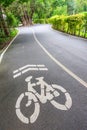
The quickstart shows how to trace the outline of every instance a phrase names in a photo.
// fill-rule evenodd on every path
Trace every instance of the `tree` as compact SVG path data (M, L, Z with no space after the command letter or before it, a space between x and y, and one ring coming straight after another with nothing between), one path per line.
M87 11L87 0L76 0L76 8L77 6L76 11L77 13Z
M75 7L76 3L75 5L75 0L64 0L66 1L67 9L67 14L70 15L75 14Z
M12 0L0 0L0 20L1 18L0 26L2 29L3 31L4 29L4 34L7 36L9 36L9 31L7 26L6 21L3 16L3 11L5 14L4 9L4 7L6 7L14 1Z
M1 4L0 7L0 18L1 22L0 20L0 26L1 30L4 30L4 34L7 36L9 36L9 32L4 18L3 16L3 12Z

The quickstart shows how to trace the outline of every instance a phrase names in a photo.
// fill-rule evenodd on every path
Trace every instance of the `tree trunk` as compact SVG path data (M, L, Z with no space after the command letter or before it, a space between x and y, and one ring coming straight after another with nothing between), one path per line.
M4 32L5 35L8 36L9 36L9 32L4 19L3 17L1 5L0 7L0 18L1 22Z
M30 24L29 23L28 13L26 9L28 7L23 5L22 8L23 14L23 18L25 22L24 21L25 25L26 25Z
M32 25L33 25L32 21L32 17L30 17L29 20L29 24Z

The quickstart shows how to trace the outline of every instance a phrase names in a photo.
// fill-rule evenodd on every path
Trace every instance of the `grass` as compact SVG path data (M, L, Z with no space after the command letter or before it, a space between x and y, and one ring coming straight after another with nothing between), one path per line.
M3 37L0 37L0 50L1 50L6 46L7 46L12 39L17 35L18 31L17 29L12 29L11 28L9 37L7 37L3 35Z

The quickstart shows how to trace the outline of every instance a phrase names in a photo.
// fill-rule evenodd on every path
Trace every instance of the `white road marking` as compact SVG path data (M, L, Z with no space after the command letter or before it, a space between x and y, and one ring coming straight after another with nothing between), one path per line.
M18 70L14 70L16 71L13 71L13 74L18 73Z
M26 124L30 124L29 123L30 120L30 123L34 123L38 117L40 112L40 106L36 97L33 93L29 92L31 93L27 92L25 92L25 94L23 93L19 96L17 101L16 104L15 109L16 107L16 113L17 117L21 120L20 121ZM27 107L31 105L32 99L34 102L35 108L33 114L29 117L27 117L24 115L23 114L20 107L21 105L21 103L23 99L25 96L25 95L28 96L28 103L26 105Z
M26 124L29 124L29 119L23 115L21 111L19 110L21 109L16 109L16 114L21 121Z
M62 105L54 100L50 101L52 105L58 109L63 110L68 110L66 106L64 105Z
M34 38L35 40L38 44L50 58L59 66L72 77L76 80L81 84L87 88L87 82L86 82L74 73L66 67L56 59L51 55L39 41L36 36L34 31L31 27L31 29L33 33Z
M70 109L72 105L72 101L70 96L69 93L65 93L66 99L66 101L65 106L69 109Z
M58 85L54 84L52 84L52 87L60 90L64 93L66 93L66 90L62 87Z
M40 111L40 107L39 103L35 103L35 109L34 113L30 118L30 122L33 123L35 122L39 115Z
M36 64L33 65L29 64L31 65L26 65L18 69L13 71L13 75L14 73L13 78L18 78L16 77L20 76L25 73L29 71L48 71L48 68L44 67L46 66L42 64L34 65ZM31 67L31 68L30 69L30 67Z
M46 68L39 68L40 71L48 71L48 69Z
M37 67L45 67L45 65L37 65Z
M18 71L22 71L24 69L31 67L39 67L37 68L41 67L45 67L45 65L39 64L41 65L37 65L33 64L35 65L28 64L28 65L22 67L18 69L13 71L14 74L18 72Z
M52 102L51 102L56 108L64 110L66 109L66 110L71 108L72 104L72 100L69 93L67 93L66 89L65 89L61 86L54 84L52 84L52 87L57 89L60 90L62 90L60 91L64 93L66 98L66 102L65 105L63 105L59 104L52 100ZM58 105L57 106L57 104L58 104Z
M22 100L24 96L24 93L22 93L17 100L15 108L18 109L20 108L20 103Z
M61 86L60 86L56 84L49 85L49 84L44 81L44 77L42 77L34 78L37 80L36 83L32 83L31 81L33 77L34 76L30 76L25 79L25 80L28 84L28 92L22 93L18 98L15 106L16 110L16 114L20 121L21 121L26 124L33 123L36 121L39 115L40 111L40 105L38 101L38 100L43 104L47 103L47 101L51 101L49 102L56 108L62 110L67 110L71 108L72 104L72 100L69 93ZM26 118L25 114L24 116L21 110L21 105L22 101L25 96L29 97L27 98L28 100L26 104L24 105L27 107L29 107L31 104L33 100L34 103L34 111L32 115L29 117L28 115ZM60 94L58 91L59 90L64 94L66 102L65 100L65 103L62 104L57 102L54 97L57 97L58 98ZM40 94L34 89L35 85L37 87L38 84L41 90L41 94ZM51 93L52 91L53 93L53 94ZM46 91L45 89L46 86Z
M24 66L18 69L20 70L20 71L28 67L36 67L36 65L28 65Z
M3 57L5 53L10 46L19 34L19 32L18 33L13 39L10 43L6 48L4 51L2 50L3 52L1 53L1 55L0 55L0 64L1 64ZM18 30L19 31L19 30Z
M21 74L21 73L21 72L14 75L13 76L14 79L22 75Z
M38 68L29 68L24 70L23 69L22 74L23 74L29 71L38 71Z

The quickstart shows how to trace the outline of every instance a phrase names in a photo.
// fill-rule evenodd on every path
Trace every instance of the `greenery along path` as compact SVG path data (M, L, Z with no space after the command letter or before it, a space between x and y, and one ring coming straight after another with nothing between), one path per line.
M50 24L51 23L53 26L53 28L58 30L61 31L74 35L75 35L87 38L87 12L83 12L85 13L74 14L76 15L65 16L61 15L63 16L59 16L57 15L52 17L48 20Z
M45 1L41 0L0 0L0 48L4 48L3 47L5 43L7 44L10 39L10 37L12 37L14 36L16 32L12 31L12 28L14 28L21 24L25 26L27 25L31 25L34 23L47 23L51 22L52 23L54 28L68 33L85 37L87 37L86 33L87 31L87 10L87 0L81 1L83 0L43 0ZM81 15L83 14L78 15L74 15L77 14L82 13L85 12L85 16ZM59 15L58 16L54 18L55 15ZM61 16L64 15L63 17ZM48 19L51 18L50 20Z
M11 40L17 35L18 31L17 29L12 29L10 32L10 33L9 37L3 36L4 37L0 37L0 50L1 50L10 43Z

